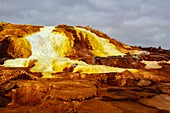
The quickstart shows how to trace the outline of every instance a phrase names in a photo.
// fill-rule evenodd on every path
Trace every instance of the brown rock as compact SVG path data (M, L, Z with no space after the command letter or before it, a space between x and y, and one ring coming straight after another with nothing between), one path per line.
M142 87L140 86L145 87L151 85L152 82L149 80L141 80L138 82L138 86L139 86Z
M143 106L143 105L136 102L128 101L114 101L110 103L114 104L113 105L121 109L122 111L123 109L123 113L156 113L159 111L155 109L150 107Z
M123 113L123 111L119 108L109 103L106 103L106 102L95 99L92 99L92 100L81 102L83 103L79 103L81 104L74 109L79 113Z
M170 83L162 83L158 85L159 88L162 92L170 95Z
M74 111L72 103L63 101L56 100L50 101L52 100L48 100L46 101L41 104L37 106L32 106L32 108L30 108L29 113L74 113Z
M108 89L106 94L106 92L103 93L103 92L98 96L101 96L101 99L105 101L109 101L122 100L130 100L134 101L139 99L142 98L147 97L151 97L157 94L155 93L153 93L141 90L142 91L137 90L139 91L135 91L128 89L113 89L115 90L111 89L113 90L111 91L108 90L112 90L110 89Z
M96 86L87 81L71 81L67 80L61 81L50 81L48 80L44 81L27 80L27 82L26 82L23 80L17 80L12 82L15 83L17 88L12 90L8 95L9 96L12 98L12 102L14 103L30 105L34 105L43 102L43 100L51 100L55 99L67 101L71 101L75 100L80 101L87 99L89 99L95 97L97 93ZM9 85L7 83L7 86L3 86L6 87Z
M17 105L8 105L8 107L4 107L0 109L0 112L3 113L29 113L29 111L31 107L29 106L23 106L19 105L15 104Z
M89 99L95 97L97 95L97 91L96 86L92 85L94 84L89 84L89 83L87 80L86 83L82 83L78 81L60 81L62 82L50 83L51 85L51 91L49 93L48 98L55 99L63 100L68 101L74 101L72 100L82 101L86 99Z
M137 86L138 77L135 77L133 73L127 70L123 71L122 73L118 73L115 77L117 82L118 82L118 86Z
M11 98L2 96L0 94L0 107L8 106L6 105L11 102Z
M95 57L94 60L95 58L94 62L95 60L94 64L100 65L104 65L116 67L127 68L135 68L139 69L140 68L144 68L145 66L146 65L140 62L141 60L138 56L130 55L126 55L124 56L117 56L101 57Z
M170 82L170 79L169 72L168 72L161 68L162 69L154 69L140 70L138 72L134 73L134 76L138 77L142 79L145 79L150 80L154 82ZM169 70L170 68L170 67L168 68Z
M139 102L145 105L149 106L154 107L161 110L166 110L170 112L170 95L164 94L159 94L161 95L157 95L151 98L152 99L144 98L139 100Z
M16 85L17 85L18 88L12 90L8 95L12 98L12 102L15 104L17 103L23 105L27 104L28 105L34 105L39 103L42 102L43 99L46 95L49 89L47 85L40 81L27 81L25 84L25 81L21 80L22 81L17 81Z
M29 68L25 69L27 68L11 68L0 66L0 85L7 82L7 81L14 80L22 79L25 80L37 79L41 77L42 76L41 73L31 73L29 72Z
M125 54L124 56L107 56L107 52L101 48L95 47L87 37L94 38L92 34L77 30L73 26L59 25L52 32L65 34L69 39L70 43L70 47L63 57L85 62L92 65L102 65L114 67L126 68L127 70L123 72L115 71L107 73L84 73L80 72L72 73L77 64L74 64L70 67L62 69L65 72L53 73L48 79L42 78L42 73L38 72L34 73L30 72L30 68L35 65L33 64L26 68L17 68L19 67L12 68L0 66L0 113L54 113L58 112L65 113L71 112L86 113L92 112L97 113L146 113L167 112L170 112L169 105L170 107L170 89L169 85L170 79L170 65L166 61L170 60L170 51L159 48L145 48L128 46L116 40L97 30L95 30L89 27L83 27L98 36L105 39L116 46L114 48ZM29 41L25 37L40 30L40 28L44 26L20 25L11 24L2 22L0 25L0 64L3 64L5 60L15 58L27 58L34 52ZM159 61L160 69L145 69L145 64L140 61L144 60L149 61ZM94 45L98 45L101 43L97 43ZM105 47L102 44L101 47ZM100 54L100 50L102 50Z

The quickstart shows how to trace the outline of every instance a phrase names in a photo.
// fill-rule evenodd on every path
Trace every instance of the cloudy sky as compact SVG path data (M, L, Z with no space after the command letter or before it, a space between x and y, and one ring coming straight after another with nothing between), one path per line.
M170 6L170 0L0 0L0 21L10 22L14 23L23 24L50 25L66 24L71 25L75 25L90 26L95 29L97 29L122 42L129 45L135 45L147 47L152 46L156 47L161 46L164 48L170 49L170 12L169 14Z

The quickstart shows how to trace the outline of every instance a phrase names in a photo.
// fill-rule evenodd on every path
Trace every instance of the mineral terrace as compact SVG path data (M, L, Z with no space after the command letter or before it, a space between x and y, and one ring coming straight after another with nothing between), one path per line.
M97 30L92 29L88 26L70 26L66 25L50 26L42 26L14 24L2 22L0 24L0 113L170 113L170 50L166 50L160 47L150 47L130 46L116 40Z

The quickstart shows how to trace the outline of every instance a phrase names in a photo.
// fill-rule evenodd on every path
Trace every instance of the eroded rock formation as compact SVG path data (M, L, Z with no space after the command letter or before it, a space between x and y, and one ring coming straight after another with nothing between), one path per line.
M61 25L57 26L44 26L22 25L11 24L2 22L0 25L0 101L0 113L21 113L25 112L34 113L63 113L74 112L78 113L85 112L92 113L96 112L103 113L122 113L126 112L133 113L166 113L170 112L169 108L170 104L170 51L160 48L146 48L126 45L116 40L97 30L95 30L89 27Z

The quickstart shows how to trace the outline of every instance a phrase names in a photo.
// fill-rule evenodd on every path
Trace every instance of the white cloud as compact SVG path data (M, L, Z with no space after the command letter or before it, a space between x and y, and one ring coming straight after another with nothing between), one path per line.
M4 21L16 23L25 23L43 25L56 25L65 23L71 25L84 25L82 26L88 25L94 28L102 31L110 36L130 45L153 46L158 46L160 45L166 48L170 48L169 39L170 35L169 30L170 32L170 16L168 12L169 8L170 0L111 0L0 0L0 21Z

